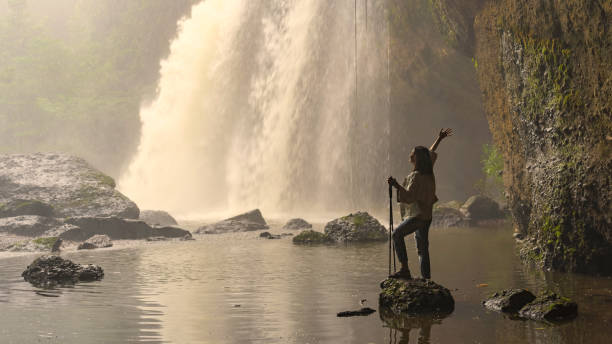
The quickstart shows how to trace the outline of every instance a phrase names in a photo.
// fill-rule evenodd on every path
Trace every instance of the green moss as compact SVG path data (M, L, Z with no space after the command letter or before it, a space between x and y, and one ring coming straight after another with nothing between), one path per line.
M293 238L293 244L320 244L331 243L335 241L326 234L312 230L305 230Z
M111 188L115 188L116 184L113 178L100 172L93 170L86 172L84 175L85 178L94 180L100 184L107 186Z
M58 237L44 237L40 238L34 239L32 241L33 243L48 249L50 250L58 239Z

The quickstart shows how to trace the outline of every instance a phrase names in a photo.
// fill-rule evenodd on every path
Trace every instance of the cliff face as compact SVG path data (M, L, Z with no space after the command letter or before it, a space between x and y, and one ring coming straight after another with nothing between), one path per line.
M503 152L505 161L504 176L508 200L518 230L527 236L523 255L547 268L579 272L612 274L612 240L611 177L612 165L612 30L612 2L608 0L511 0L481 1L433 0L439 19L439 28L443 36L452 37L464 52L473 54L489 125L496 144ZM472 23L472 28L465 29L466 23Z

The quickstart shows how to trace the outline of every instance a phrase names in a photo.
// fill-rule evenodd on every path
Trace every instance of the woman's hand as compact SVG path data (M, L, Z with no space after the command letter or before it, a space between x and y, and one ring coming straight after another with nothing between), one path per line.
M396 179L391 176L388 179L388 183L389 185L394 187L399 188L400 185L399 184Z
M439 138L440 140L453 135L453 130L450 128L446 128L448 129L441 129L439 133Z

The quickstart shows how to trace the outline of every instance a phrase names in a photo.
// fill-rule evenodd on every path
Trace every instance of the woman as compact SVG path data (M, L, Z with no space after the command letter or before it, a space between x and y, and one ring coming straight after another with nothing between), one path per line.
M393 177L389 177L388 183L397 189L397 199L400 204L400 209L403 221L393 232L393 237L396 253L401 264L401 269L389 277L412 279L409 269L404 237L414 232L416 241L422 278L430 280L430 263L428 247L428 233L432 218L432 212L433 204L438 200L435 194L435 178L433 172L433 165L438 157L435 151L442 139L452 135L452 129L442 129L430 149L419 145L413 149L410 155L411 162L414 166L413 172L404 179L403 185L399 184Z

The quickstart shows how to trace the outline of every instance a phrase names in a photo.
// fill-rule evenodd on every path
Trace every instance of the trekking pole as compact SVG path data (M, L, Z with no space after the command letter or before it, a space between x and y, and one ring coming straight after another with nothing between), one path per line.
M389 184L389 196L390 216L389 237L389 263L388 265L389 275L391 275L391 258L393 253L392 252L392 240L393 220L393 215L392 198L392 194L393 190L391 184ZM395 258L394 260L394 266L395 264ZM395 265L394 268L395 270Z

